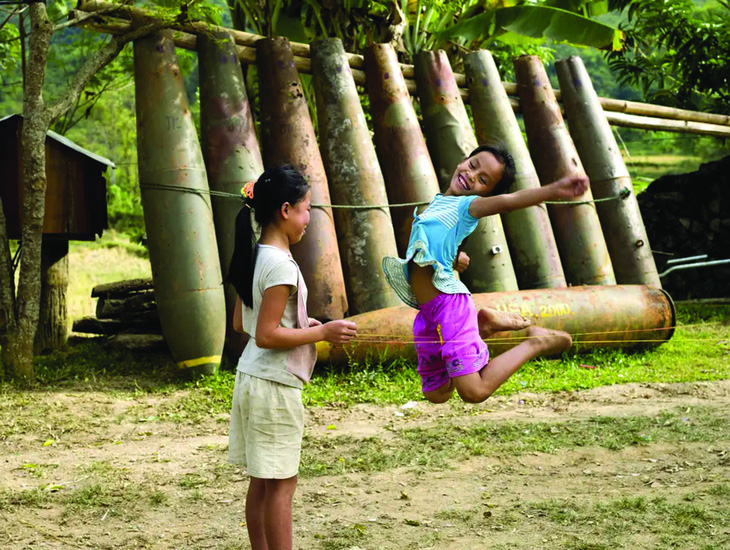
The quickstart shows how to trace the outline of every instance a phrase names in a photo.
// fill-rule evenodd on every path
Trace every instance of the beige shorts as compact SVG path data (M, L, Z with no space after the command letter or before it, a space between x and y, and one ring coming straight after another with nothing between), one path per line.
M244 465L249 476L265 479L286 479L297 475L300 461L304 422L304 413L301 397L301 389L244 374L239 371L236 376L233 394L229 440L229 462Z

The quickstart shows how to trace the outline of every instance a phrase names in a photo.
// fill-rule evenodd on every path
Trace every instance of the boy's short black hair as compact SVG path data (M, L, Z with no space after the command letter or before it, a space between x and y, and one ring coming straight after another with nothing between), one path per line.
M516 169L514 160L512 156L503 145L499 144L480 145L470 153L468 159L482 152L488 152L494 155L497 160L503 165L503 173L501 178L492 190L490 195L497 195L507 192L515 180Z

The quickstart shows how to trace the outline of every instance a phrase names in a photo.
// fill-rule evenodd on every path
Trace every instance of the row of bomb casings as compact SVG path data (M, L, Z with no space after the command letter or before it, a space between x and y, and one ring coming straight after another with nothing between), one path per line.
M258 145L235 45L229 35L199 35L197 46L200 58L202 154L186 99L170 31L135 42L135 60L140 181L158 308L166 337L180 366L206 371L219 360L225 324L223 312L232 308L233 292L224 300L221 282L233 248L233 220L241 205L236 200L206 196L207 189L239 194L241 182L256 179L265 166L289 162L299 167L311 182L313 203L364 206L429 201L439 189L438 174L446 177L478 142L498 140L506 144L519 165L515 189L535 186L587 168L595 198L623 197L600 204L558 205L541 206L483 220L465 248L473 261L464 278L476 293L578 285L659 284L628 174L579 57L558 62L564 104L571 121L576 147L568 133L541 63L531 56L515 60L530 152L525 145L490 54L484 51L468 54L465 62L476 131L472 129L445 55L437 52L420 53L415 67L427 146L393 50L388 45L373 45L364 56L374 133L372 141L341 42L329 39L312 44L311 55L319 123L319 148L288 42L280 37L257 42L262 156ZM344 210L315 207L306 238L292 250L310 286L310 315L326 319L393 306L399 303L385 282L380 267L381 257L404 252L413 208L382 209Z

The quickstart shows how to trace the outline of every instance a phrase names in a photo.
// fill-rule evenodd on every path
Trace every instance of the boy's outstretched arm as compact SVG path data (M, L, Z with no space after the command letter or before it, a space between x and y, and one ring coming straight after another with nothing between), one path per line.
M469 208L469 214L475 218L484 217L536 205L545 201L576 198L582 195L587 191L589 184L588 178L583 175L571 175L541 187L521 190L512 193L493 196L481 197L473 200Z

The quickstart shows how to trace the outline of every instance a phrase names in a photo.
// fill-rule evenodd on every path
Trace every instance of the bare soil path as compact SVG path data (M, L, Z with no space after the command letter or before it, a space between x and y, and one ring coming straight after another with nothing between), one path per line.
M295 500L295 540L300 549L517 548L730 548L730 430L723 421L730 415L730 381L669 385L621 385L565 394L521 394L493 398L481 406L468 406L455 401L441 407L422 402L404 408L363 405L347 408L309 409L304 453L311 463L323 462L323 476L310 469L300 480ZM226 462L228 415L213 415L200 422L170 422L157 419L155 411L184 397L184 391L163 396L84 392L17 393L0 395L0 549L76 548L248 548L242 501L248 483L244 475ZM638 426L633 445L601 440L602 425L608 438L623 427ZM531 437L531 425L549 435L533 444L519 441ZM595 444L583 444L580 434L592 437Z

